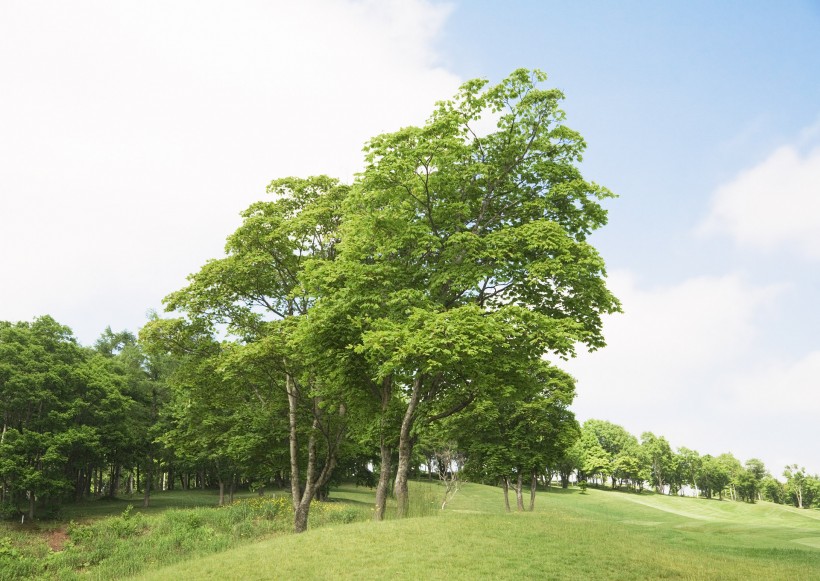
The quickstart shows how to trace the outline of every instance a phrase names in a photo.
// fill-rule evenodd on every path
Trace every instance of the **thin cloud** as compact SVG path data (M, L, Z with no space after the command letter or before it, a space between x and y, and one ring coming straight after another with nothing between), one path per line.
M739 247L768 252L783 250L814 260L820 259L820 146L803 153L793 146L784 146L776 150L760 164L742 172L733 180L717 189L713 197L709 214L696 231L701 236L728 235Z
M618 423L636 435L648 430L665 436L677 446L684 446L715 455L729 450L742 459L761 457L776 474L792 457L811 465L817 433L804 410L814 410L817 403L811 403L811 378L820 373L820 354L811 353L783 362L769 360L761 315L777 312L788 289L787 285L753 283L738 274L692 277L671 285L647 286L628 271L614 271L610 277L610 288L623 301L624 314L610 316L605 322L606 349L584 354L563 364L578 380L578 396L573 407L580 419L599 418ZM771 438L772 432L804 435L784 448L782 438Z
M163 2L148 0L135 3L88 2L15 2L0 8L0 78L4 79L0 119L0 273L0 320L21 320L47 313L73 328L83 343L90 343L107 325L134 330L143 324L145 309L159 307L160 298L184 284L184 277L209 258L220 256L226 236L239 224L238 212L264 196L265 184L277 177L325 173L349 180L362 166L362 145L371 136L425 120L437 100L450 96L462 80L441 66L435 45L451 9L425 0L374 2L316 0L304 2Z

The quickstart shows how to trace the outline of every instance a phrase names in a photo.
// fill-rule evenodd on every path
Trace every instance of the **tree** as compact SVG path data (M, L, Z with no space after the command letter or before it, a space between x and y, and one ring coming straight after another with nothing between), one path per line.
M366 147L367 165L345 202L338 258L317 274L326 293L316 307L349 313L347 319L361 333L354 347L374 368L377 382L385 382L400 393L403 408L398 437L399 452L395 488L400 516L407 508L407 482L416 424L457 413L477 397L488 358L500 365L513 354L519 367L548 353L571 357L576 342L594 349L603 346L601 315L619 310L619 304L604 284L604 263L586 237L606 222L606 212L598 202L612 195L608 190L583 179L577 167L585 145L579 134L566 127L559 107L561 92L537 88L547 78L542 73L518 70L495 87L480 79L465 83L452 101L441 102L423 127L411 127L372 138ZM496 114L496 131L484 135L477 133L480 118Z
M677 458L679 477L682 485L687 485L694 489L696 495L698 492L698 475L701 471L702 459L697 451L682 447L678 449Z
M273 202L256 202L243 213L243 223L226 244L227 257L210 261L197 273L189 277L190 285L166 298L166 309L185 313L193 327L211 335L220 324L242 344L243 357L257 368L264 368L265 377L287 401L289 429L290 475L294 512L294 527L297 532L306 531L311 499L330 479L345 426L346 402L338 377L319 364L324 358L309 351L306 339L306 317L317 299L303 284L303 275L311 262L333 261L338 241L339 206L349 190L336 180L323 176L305 178L288 178L272 181L267 190L277 198ZM324 442L324 461L320 466L320 441ZM164 333L158 328L160 344Z
M737 494L740 499L750 503L755 503L760 495L764 480L767 475L767 472L764 463L758 459L752 458L745 463L745 467L736 474L734 485Z
M783 475L786 479L786 491L791 497L795 506L799 508L804 508L804 494L806 490L806 486L807 476L805 468L800 467L796 464L786 466Z
M544 473L577 439L579 431L575 416L567 409L575 395L574 378L542 361L533 369L528 377L519 379L529 382L529 394L522 397L525 387L520 384L517 389L506 390L507 396L492 398L486 393L463 413L447 422L451 435L457 439L466 456L465 471L483 480L502 481L506 509L510 510L508 495L510 486L515 490L517 510L524 511L523 484L529 479L530 489L529 510L533 510L538 476Z
M786 499L786 494L785 487L782 482L779 481L768 473L761 481L761 495L765 500L779 504L784 504Z
M608 475L611 480L611 485L614 489L618 480L630 480L635 481L641 477L641 465L639 447L637 438L618 425L603 420L589 419L584 424L582 430L586 435L585 441L591 452L599 453L594 445L595 441L605 455L603 461L597 461L602 465L599 471ZM589 460L594 456L590 455Z
M722 499L723 492L730 483L732 479L730 471L731 467L725 460L720 457L714 457L708 454L701 457L700 467L696 475L696 484L702 495L710 500L716 493Z
M586 481L597 475L601 476L603 482L612 471L610 455L607 452L601 445L595 433L591 430L586 428L586 422L581 430L581 435L579 440L576 445L577 449L576 453L580 459L579 468L579 480Z
M658 493L662 493L665 485L670 485L670 494L672 494L674 466L674 455L668 442L664 437L658 437L650 432L644 432L641 437L641 445L650 464L650 470L652 483Z

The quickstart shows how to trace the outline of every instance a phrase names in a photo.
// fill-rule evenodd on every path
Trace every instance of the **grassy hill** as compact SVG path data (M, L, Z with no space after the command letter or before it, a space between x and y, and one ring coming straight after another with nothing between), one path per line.
M454 579L509 578L574 579L590 576L601 579L820 579L820 512L763 503L752 505L723 501L614 492L591 489L584 493L555 489L539 494L535 513L504 514L500 489L467 484L442 514L432 509L437 501L429 489L416 489L417 510L439 515L435 517L326 526L298 536L281 536L147 573L140 579ZM367 503L365 492L351 490L348 496Z

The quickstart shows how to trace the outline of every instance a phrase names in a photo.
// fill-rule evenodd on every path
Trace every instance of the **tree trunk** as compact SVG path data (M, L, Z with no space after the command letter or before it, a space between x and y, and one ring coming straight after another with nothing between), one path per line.
M516 496L517 510L522 512L524 511L523 494L523 474L519 471L516 482L515 488Z
M382 521L384 517L392 468L392 448L388 445L385 433L386 429L385 422L392 394L392 377L387 377L382 382L380 392L381 401L380 432L380 463L379 478L376 490L374 517L374 521Z
M223 479L222 480L221 475L218 480L219 488L219 496L218 505L223 507L224 503L225 491L225 487Z
M301 493L299 468L298 447L297 420L297 399L296 388L293 379L290 374L286 374L286 390L288 399L289 435L289 446L291 475L290 479L291 485L292 503L295 514L299 509Z
M108 494L109 498L115 498L118 492L120 484L121 474L121 466L118 464L113 464L112 467L111 478L110 478Z
M82 468L78 468L76 474L74 486L75 487L74 494L74 499L76 503L80 502L82 494L82 483L84 479L83 476Z
M321 472L317 476L317 436L320 432L321 423L319 417L322 412L318 404L318 400L314 400L313 405L314 418L311 431L308 440L308 456L306 468L304 488L293 487L294 480L298 483L298 456L291 458L292 468L296 468L296 479L292 478L292 490L295 495L294 503L294 533L302 533L307 529L310 504L319 490L328 483L336 464L336 455L338 447L344 432L344 428L340 429L335 441L328 440L328 454ZM339 414L344 415L344 407L340 405ZM298 452L298 447L291 450ZM293 399L295 403L295 393Z
M375 522L383 520L385 512L391 471L392 450L387 445L384 440L384 436L382 436L382 440L380 444L380 464L379 479L376 490L376 495L374 517Z
M410 400L403 418L400 432L398 465L394 489L397 503L397 516L401 518L407 516L409 505L408 478L413 444L411 437L411 432L415 419L415 413L421 396L422 378L420 372L414 379Z
M530 492L530 497L529 510L534 512L535 501L536 497L537 481L537 471L533 469L532 474Z
M153 471L153 458L149 458L147 473L144 477L144 489L143 504L143 508L148 508L150 500L150 490L152 485Z
M506 512L511 512L511 509L509 501L509 479L505 475L502 479L502 487L504 496L504 500Z
M309 507L309 503L297 505L294 515L294 532L299 533L306 531L308 526Z

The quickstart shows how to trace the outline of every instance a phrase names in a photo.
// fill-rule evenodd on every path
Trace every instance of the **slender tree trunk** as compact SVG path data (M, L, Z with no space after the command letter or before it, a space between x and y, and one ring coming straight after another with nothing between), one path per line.
M304 486L300 485L299 476L298 447L296 437L296 414L297 396L295 383L291 377L285 381L289 386L288 392L289 406L289 417L291 429L291 482L294 512L294 532L299 533L303 532L307 529L310 504L317 493L329 481L336 464L338 447L344 434L343 426L335 436L335 441L328 436L327 447L327 457L321 471L317 474L317 436L320 432L321 423L319 419L323 412L319 406L318 400L314 399L313 404L313 413L314 417L308 441L308 456L306 468ZM340 406L339 415L344 417L345 411L344 406Z
M376 490L374 517L374 521L381 521L384 517L392 468L392 449L388 444L386 437L386 416L389 406L392 393L392 377L388 377L383 380L380 391L381 401L380 432L380 463L379 478Z
M536 497L537 483L537 471L533 469L532 473L530 491L530 497L529 510L534 512L535 501Z
M286 390L288 399L289 435L289 448L290 456L292 505L296 514L299 508L301 493L300 482L298 450L297 418L297 400L296 387L290 374L286 374Z
M76 472L75 482L74 484L75 488L74 493L74 498L75 502L80 502L81 498L82 485L83 477L82 468L78 468Z
M422 376L419 372L414 379L410 400L403 418L400 432L398 464L394 490L397 502L397 514L399 518L407 516L409 505L408 478L413 444L411 437L411 432L415 419L415 413L421 396Z
M516 495L517 510L522 512L524 511L523 494L523 475L520 470L517 477L515 489Z
M507 476L502 477L502 486L504 497L505 509L507 513L511 512L511 509L509 499L509 480Z
M144 476L144 483L143 508L149 508L150 496L150 492L152 484L153 472L153 458L149 457L147 468L147 472Z
M385 512L391 473L391 469L392 451L385 441L384 435L382 436L380 444L380 464L379 479L376 490L376 495L374 516L374 520L379 521L383 520Z
M306 474L304 490L299 498L294 511L294 532L299 533L304 532L307 528L310 505L316 490L316 486L314 482L314 474L316 462L316 443L315 434L311 432L308 442L308 460L306 468ZM314 420L314 429L316 428L317 420Z
M218 478L219 494L218 506L223 506L224 504L225 490L225 485L223 480L220 475L220 477Z
M121 464L114 464L112 467L112 471L110 484L108 494L109 498L115 498L119 490L121 477Z

